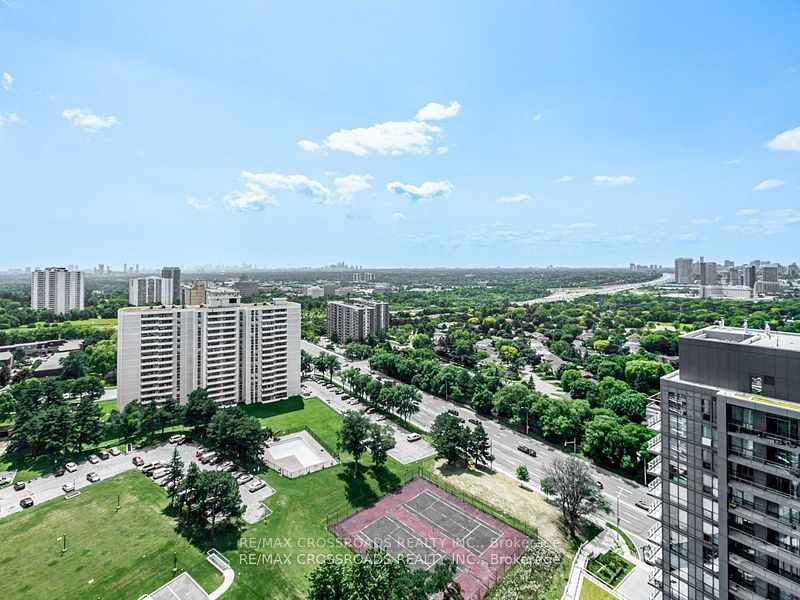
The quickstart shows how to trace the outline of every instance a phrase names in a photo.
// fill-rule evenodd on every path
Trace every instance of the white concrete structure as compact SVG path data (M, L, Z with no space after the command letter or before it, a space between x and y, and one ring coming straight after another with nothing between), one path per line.
M300 393L300 305L278 298L269 303L240 304L238 294L235 298L223 297L217 305L166 308L154 307L121 309L118 313L117 369L118 385L117 405L120 410L131 401L160 402L170 395L184 405L189 393L198 388L206 388L210 396L223 405L279 401Z
M129 303L133 306L144 306L150 304L169 305L173 304L173 282L171 278L165 278L153 276L142 278L137 278L129 280Z
M324 288L314 285L308 285L303 288L303 295L316 298L324 296L325 293Z
M84 273L80 271L70 271L62 267L49 267L43 270L37 269L31 272L31 308L37 310L51 310L57 314L63 314L73 310L80 310L84 308Z
M351 300L339 301L330 301L327 305L327 334L329 338L343 342L347 340L362 341L368 336L379 331L386 331L389 327L389 303L368 300L360 298Z

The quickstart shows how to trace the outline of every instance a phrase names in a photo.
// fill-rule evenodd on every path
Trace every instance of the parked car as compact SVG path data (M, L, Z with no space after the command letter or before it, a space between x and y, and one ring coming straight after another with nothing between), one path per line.
M448 409L447 412L452 415L454 416L458 416L459 414L459 412L457 410L453 409Z
M62 491L65 493L69 493L74 491L75 490L75 486L74 482L68 482L62 485Z
M199 459L202 455L210 451L206 448L201 446L202 447L199 447L195 454L195 457Z
M600 489L604 489L604 485L602 481L598 480L595 480L595 482L598 488Z
M235 469L235 464L231 461L226 461L222 463L217 467L218 472L219 471L225 471L229 472Z
M94 455L94 454L90 456L88 460L91 464L96 464L100 462L100 458L96 455Z
M78 467L77 467L76 463L72 462L68 462L65 466L66 471L67 471L71 473L76 472Z
M199 461L203 464L212 463L213 460L217 458L217 453L213 451L205 453L199 457Z
M12 482L12 478L8 476L0 476L0 486L3 486L8 485Z
M184 443L186 439L186 436L182 434L174 434L176 435L172 435L169 439L169 443L179 445Z
M102 450L98 452L98 455L101 460L107 460L110 458L110 454L107 452Z
M253 479L253 475L249 474L250 473L246 473L237 478L237 481L240 486L249 482Z
M370 407L365 410L366 414L371 414L375 412L377 410L373 407Z
M137 467L140 467L144 465L144 459L140 456L134 456L132 459L132 464Z
M641 500L635 502L636 507L644 510L649 511L650 507L650 505L648 502Z
M169 469L163 467L154 469L154 470L148 473L149 476L155 480L157 480L169 474Z
M384 421L386 417L383 415L378 415L375 419L376 422L380 422Z
M517 445L517 450L526 454L532 457L536 457L537 455L536 451L534 449L524 445L519 445L518 447Z
M421 439L420 435L416 433L411 433L406 436L407 441L410 442L415 442Z
M90 483L94 483L100 481L100 478L98 474L94 472L90 472L86 477L87 479Z
M121 454L120 450L119 449L115 447L112 447L108 449L108 452L113 456L117 456Z
M26 488L26 484L24 481L20 481L15 483L13 487L14 491L20 491L25 489Z
M54 472L53 472L56 477L59 477L64 475L66 471L64 467L63 466L59 466L54 469ZM0 482L1 485L3 483L1 482Z
M33 498L27 497L23 498L20 502L20 506L24 509L31 508L34 504Z
M467 420L469 421L468 422L474 425L478 425L482 423L481 422L479 419L475 418L471 418Z
M252 493L256 492L257 491L266 487L266 483L262 480L258 479L252 483L248 487L248 491Z

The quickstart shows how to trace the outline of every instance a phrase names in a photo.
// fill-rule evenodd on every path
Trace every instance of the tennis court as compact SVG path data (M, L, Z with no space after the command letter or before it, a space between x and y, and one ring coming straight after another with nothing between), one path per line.
M399 490L383 497L374 504L332 525L331 530L357 552L363 554L371 547L381 548L391 557L405 556L413 569L431 569L446 557L456 563L457 571L455 579L461 586L464 599L471 600L482 598L485 593L516 561L530 543L529 538L505 524L423 479L416 478Z
M209 597L203 589L187 572L183 572L160 588L155 591L140 598L140 600L208 600Z

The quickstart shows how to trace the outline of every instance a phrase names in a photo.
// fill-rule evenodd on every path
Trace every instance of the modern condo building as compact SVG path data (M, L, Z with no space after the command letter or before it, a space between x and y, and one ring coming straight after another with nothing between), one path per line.
M31 308L35 310L50 310L58 314L64 314L72 310L80 310L84 308L84 273L79 271L71 271L62 267L49 267L43 270L37 269L31 272Z
M361 299L340 301L332 301L327 303L327 334L329 338L343 342L347 340L362 341L370 334L379 331L387 330L389 326L389 310L388 303Z
M661 379L660 410L648 423L660 433L650 441L650 451L658 456L648 463L648 471L657 477L649 484L649 493L657 498L648 513L656 520L648 538L657 546L653 559L658 563L649 580L656 589L650 597L667 600L756 599L794 600L800 598L800 375L800 335L742 328L725 327L724 323L680 336L680 369Z
M129 303L133 306L144 306L149 304L172 305L174 297L173 292L173 279L151 276L143 278L134 278L129 281Z

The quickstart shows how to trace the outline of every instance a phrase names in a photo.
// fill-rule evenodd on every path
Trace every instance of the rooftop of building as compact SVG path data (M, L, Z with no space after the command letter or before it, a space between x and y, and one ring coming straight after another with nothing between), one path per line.
M386 304L386 302L362 298L352 298L354 299L338 300L333 300L328 303L331 304L338 304L352 306L362 306L373 307L380 304Z
M275 298L270 301L251 303L238 303L234 305L213 306L209 305L156 305L125 307L120 309L119 312L129 313L140 312L155 312L167 310L182 309L192 309L201 308L205 309L226 308L241 308L265 306L299 306L299 304L294 302L290 302L285 298Z
M764 330L745 327L739 328L720 324L683 334L680 338L687 339L695 339L724 344L732 344L742 346L790 350L800 352L800 334L792 333L771 331L767 326Z

